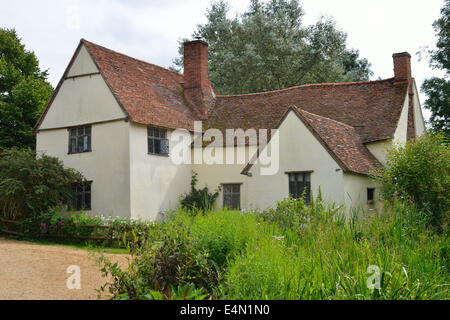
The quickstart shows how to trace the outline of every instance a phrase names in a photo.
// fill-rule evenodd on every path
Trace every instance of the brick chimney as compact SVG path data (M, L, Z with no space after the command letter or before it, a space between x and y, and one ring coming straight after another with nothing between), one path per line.
M395 81L396 82L406 82L410 83L411 81L411 56L410 54L406 52L401 52L403 53L397 53L393 54Z
M185 97L188 102L197 112L201 119L206 119L208 115L208 112L214 103L215 96L209 79L208 66L208 44L200 39L184 43L184 91Z

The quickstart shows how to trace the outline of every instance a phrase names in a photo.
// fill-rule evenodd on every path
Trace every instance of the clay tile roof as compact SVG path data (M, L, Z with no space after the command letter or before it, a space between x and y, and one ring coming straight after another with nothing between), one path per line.
M364 143L382 140L393 137L408 90L408 84L394 84L394 78L384 80L335 84L320 84L299 86L281 90L254 94L223 96L217 96L215 108L211 113L207 123L207 127L223 128L262 129L274 129L290 105L295 105L308 112L344 123L354 127Z
M372 154L368 150L361 140L355 128L340 122L313 114L295 107L291 107L295 111L308 127L345 171L348 171L361 174L369 174L377 169L380 164Z
M290 111L294 111L300 119L328 152L343 170L347 172L351 172L364 175L370 175L381 166L377 159L371 154L361 140L360 136L353 127L337 121L310 113L295 106L291 105L285 111L275 128L279 128L282 124L285 118ZM241 173L245 175L249 173L256 156L245 166Z
M183 128L193 131L193 123L196 117L192 111L185 103L182 93L184 75L125 55L92 43L83 39L82 42L86 47L117 100L132 121L146 125L152 125L169 128Z

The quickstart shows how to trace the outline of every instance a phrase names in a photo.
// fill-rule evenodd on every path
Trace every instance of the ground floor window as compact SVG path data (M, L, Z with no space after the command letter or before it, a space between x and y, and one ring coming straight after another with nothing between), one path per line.
M311 200L311 172L295 172L291 173L288 173L289 177L289 192L292 198L299 199L303 197L305 204L310 204Z
M374 200L375 188L368 188L367 191L367 200L368 204L373 204L374 202Z
M87 182L80 185L75 186L75 194L74 198L72 202L72 209L77 210L75 211L87 210L91 210L91 194L92 182Z
M239 210L240 208L240 189L241 185L239 184L224 184L223 187L223 207L227 207L227 208L235 210Z

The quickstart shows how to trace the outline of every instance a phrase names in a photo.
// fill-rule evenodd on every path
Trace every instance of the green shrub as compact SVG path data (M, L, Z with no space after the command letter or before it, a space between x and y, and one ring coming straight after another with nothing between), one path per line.
M30 151L20 151L16 149L12 149L0 153L0 203L1 215L6 218L16 220L28 218L34 218L47 211L59 205L60 202L67 203L72 200L74 194L73 185L84 181L80 173L72 169L65 169L61 161L56 158L44 155L38 156L34 153Z
M124 299L145 299L154 298L171 299L179 287L187 286L197 293L203 292L203 288L211 290L211 285L216 283L217 275L213 266L210 262L208 252L194 247L188 223L183 223L176 218L163 224L159 224L159 228L155 228L147 238L138 245L130 247L133 258L126 271L119 269L117 264L113 264L103 257L98 261L103 265L102 272L106 275L112 275L113 281L100 289L104 291L108 290L115 298ZM161 295L154 294L157 290Z
M194 214L200 211L204 213L214 209L214 205L216 200L219 195L220 188L213 193L210 192L207 186L202 189L197 189L198 177L197 179L198 174L194 172L192 173L191 188L190 193L183 195L180 201L182 208L189 210L191 210Z
M386 166L380 169L374 177L381 185L381 192L383 197L392 203L397 199L405 199L411 201L419 210L428 213L429 223L439 227L444 223L448 223L448 216L450 208L450 152L448 139L442 134L420 136L417 140L412 140L403 145L395 145L387 156L387 162Z

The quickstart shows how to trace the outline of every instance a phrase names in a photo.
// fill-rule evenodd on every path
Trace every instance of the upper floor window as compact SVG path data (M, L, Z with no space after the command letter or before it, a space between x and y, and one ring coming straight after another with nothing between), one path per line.
M88 152L92 151L91 146L91 126L82 126L84 127L70 128L69 131L69 154Z
M163 155L168 155L169 153L169 142L167 138L167 132L166 130L150 127L148 127L148 153L152 154Z
M310 204L311 200L311 172L298 172L296 173L289 173L289 192L292 197L296 199L299 199L303 197L305 204Z

